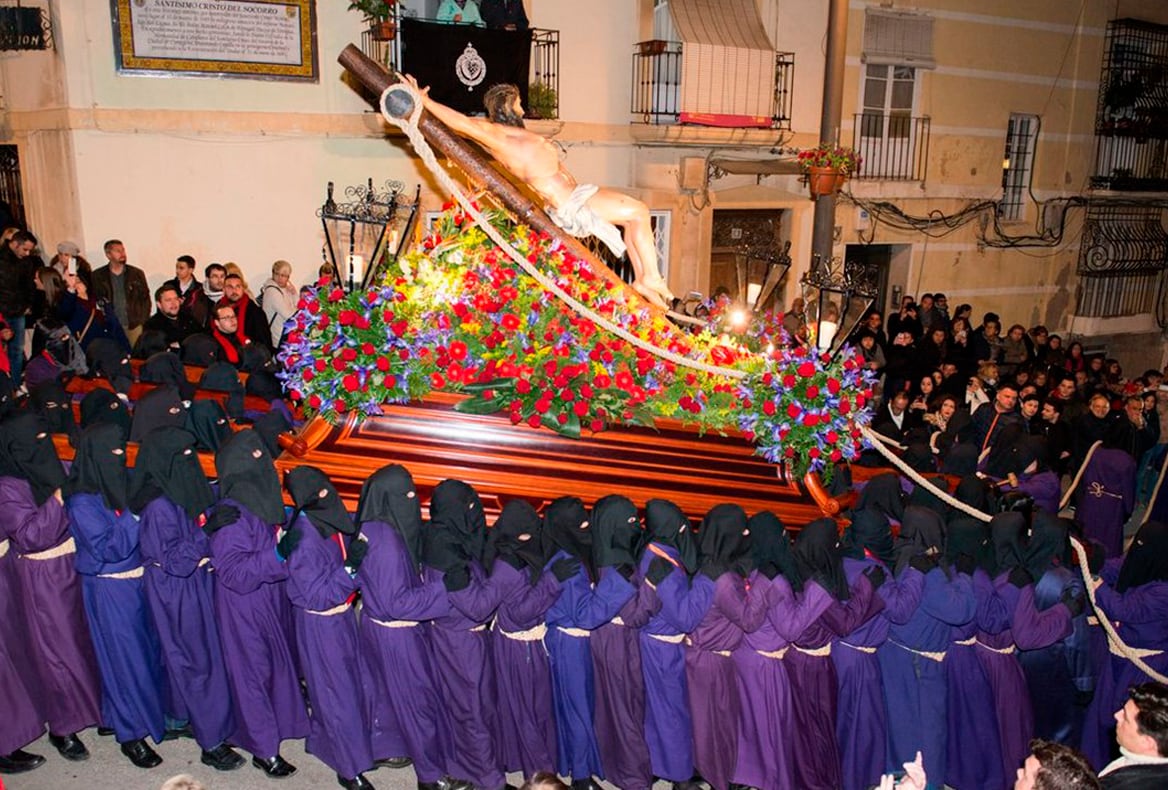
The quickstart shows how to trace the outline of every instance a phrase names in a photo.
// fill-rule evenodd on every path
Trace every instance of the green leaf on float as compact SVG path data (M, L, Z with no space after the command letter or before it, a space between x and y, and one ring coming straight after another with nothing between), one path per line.
M500 411L510 402L510 398L499 395L487 400L481 397L474 397L458 402L455 406L455 411L469 414L482 415L495 413Z
M567 413L568 421L561 425L558 420L558 416L548 412L543 415L541 421L544 426L568 438L579 439L581 429L579 417L572 412Z
M505 378L499 378L486 382L477 382L467 385L462 385L461 390L468 393L480 393L488 390L505 391L510 392L514 389L515 379Z

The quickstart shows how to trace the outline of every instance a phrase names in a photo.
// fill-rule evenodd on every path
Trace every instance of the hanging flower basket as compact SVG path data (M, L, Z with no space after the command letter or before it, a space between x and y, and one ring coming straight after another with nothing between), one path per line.
M394 39L396 34L396 24L393 20L373 21L370 26L370 32L372 39L380 41L389 41Z
M813 199L838 192L847 180L847 175L839 170L831 167L808 167L807 171L808 183L810 194Z

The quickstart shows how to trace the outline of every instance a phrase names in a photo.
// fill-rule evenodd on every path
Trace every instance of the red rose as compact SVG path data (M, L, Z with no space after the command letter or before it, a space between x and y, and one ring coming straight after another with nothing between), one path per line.
M503 315L501 323L504 328L512 331L517 329L520 324L519 318L513 314L509 313Z
M319 410L322 404L321 398L317 394L313 394L308 398L308 403L309 407L315 410Z
M368 342L364 342L361 347L362 354L370 355L374 354L375 348L372 343Z
M528 417L527 422L528 425L533 428L539 428L541 424L541 417L539 413L534 413Z
M393 375L388 375L384 377L383 384L385 388L390 389L396 386L396 377ZM368 388L368 382L365 387Z
M794 375L788 373L783 376L782 380L784 387L788 388L792 388L796 385L797 381Z
M354 324L356 328L361 330L368 329L370 325L370 320L363 315L359 315L355 320Z
M601 389L605 389L611 386L611 378L605 374L599 374L594 378L594 382L597 387Z
M341 310L338 315L338 321L341 326L347 326L352 325L356 317L355 311L349 310Z
M352 374L350 374L343 377L342 381L342 385L347 391L352 392L356 390L359 386L359 382L357 376Z
M355 349L348 347L341 350L341 358L347 362L351 362L355 360L357 356L357 353Z
M522 394L526 394L530 392L532 388L530 381L526 379L519 379L516 383L516 391Z
M763 375L762 380L764 384L768 386L772 385L774 378L773 374L770 372L768 372Z
M633 385L633 380L631 374L626 371L621 371L617 375L615 380L617 387L623 390L629 390Z
M803 417L802 421L804 426L809 427L815 427L819 422L819 416L812 413L809 413Z
M589 404L583 400L578 400L573 405L573 411L578 417L582 417L586 416L589 410Z
M827 382L827 388L830 394L834 396L834 395L838 394L841 388L841 384L837 378L829 378Z
M710 353L712 358L716 364L726 366L732 365L737 361L738 355L734 350L726 346L719 345L712 348Z
M806 394L807 399L814 399L818 397L819 393L819 389L816 385L811 385L807 387Z
M604 422L600 419L593 419L590 424L590 429L594 432L601 432L604 428Z
M811 361L806 361L799 364L796 371L799 376L803 378L809 378L815 374L815 366Z
M830 460L833 462L839 462L843 457L841 451L838 449L833 449L830 455Z
M345 360L338 356L333 358L331 365L335 371L339 372L344 370L346 366Z
M400 337L404 336L408 330L408 322L404 320L400 320L393 323L390 327L394 334Z
M789 458L793 458L795 455L795 448L790 446L785 448L785 457Z
M840 398L839 406L839 410L840 414L846 414L852 410L852 403L846 398Z
M302 374L302 380L306 383L311 382L315 376L314 370L310 369L305 369Z
M444 313L441 313L437 316L436 323L439 329L445 330L450 328L450 321L448 316Z
M460 341L453 341L449 347L449 353L452 358L457 361L461 361L465 359L467 355L467 348L466 344Z
M436 373L431 374L431 385L433 389L441 389L445 387L446 381L440 373L434 372Z
M376 361L376 365L379 371L385 372L390 369L390 362L388 358L384 356L379 356Z
M314 367L317 372L323 372L327 369L328 363L325 359L319 358L314 361Z
M776 405L774 401L770 400L766 400L762 405L762 410L765 415L769 416L773 416L776 411Z
M535 411L542 415L550 409L550 401L546 400L541 397L541 399L537 400L534 406Z
M787 413L789 417L793 419L797 418L802 411L802 409L800 405L796 403L790 403L787 408Z
M336 412L341 413L345 412L347 408L345 402L339 398L334 401L333 407Z
M567 402L575 399L576 395L571 389L565 388L559 393L560 400Z
M566 425L569 419L567 414L560 413L562 414L558 414L556 418L558 423L561 425Z
M808 452L808 456L812 459L817 459L821 456L820 450L816 447L811 447Z
M545 374L550 377L554 377L556 375L558 368L558 361L555 359L551 359L544 363Z
M825 435L825 439L828 443L833 444L837 443L839 439L838 433L834 430L829 430Z

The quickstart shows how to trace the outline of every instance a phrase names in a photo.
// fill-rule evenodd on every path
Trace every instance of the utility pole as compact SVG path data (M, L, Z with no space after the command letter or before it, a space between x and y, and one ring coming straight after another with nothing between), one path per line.
M819 142L839 143L841 122L846 55L848 0L830 0L827 31L824 81ZM835 220L835 193L830 193L816 198L812 243L812 265L827 265L831 262Z

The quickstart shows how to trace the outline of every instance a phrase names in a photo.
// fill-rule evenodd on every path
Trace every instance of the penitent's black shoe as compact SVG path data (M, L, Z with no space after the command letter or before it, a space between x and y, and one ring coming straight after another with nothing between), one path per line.
M411 758L406 756L383 758L375 760L374 766L378 768L383 767L387 767L393 769L399 769L411 766L413 762Z
M359 774L355 777L351 779L346 779L338 774L337 776L339 785L346 790L374 790L374 786L363 774Z
M296 773L296 768L278 754L274 757L265 759L253 756L252 765L261 770L270 778L284 778L289 777Z
M109 737L114 735L115 733L114 729L109 727L103 726L98 726L96 731L99 736L105 737Z
M574 780L571 784L572 790L602 790L599 784L598 785L591 776L585 779Z
M50 744L54 746L63 758L72 761L83 761L89 759L89 753L87 749L80 739L76 734L72 734L61 736L50 734L49 739Z
M438 790L474 790L474 784L467 780L456 779L449 776L444 776L436 782Z
M201 756L201 762L219 771L230 771L238 769L244 765L245 759L224 742L211 750L203 750Z
M137 739L120 745L120 750L136 767L144 769L151 769L161 764L164 760L146 743L145 739Z
M0 774L17 774L31 771L45 763L45 758L39 755L28 753L21 750L17 750L5 755L0 755Z
M190 724L186 723L176 728L165 730L162 741L170 741L182 738L194 739L194 735L193 730Z

